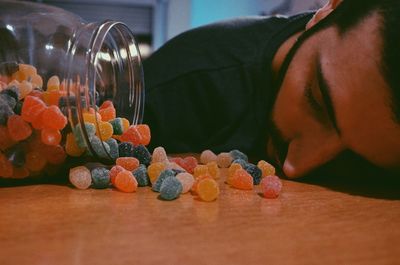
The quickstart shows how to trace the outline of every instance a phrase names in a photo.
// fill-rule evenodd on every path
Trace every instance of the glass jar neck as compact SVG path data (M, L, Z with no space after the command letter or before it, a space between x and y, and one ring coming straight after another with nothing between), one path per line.
M144 84L143 71L139 49L132 33L126 25L120 22L110 21L99 23L89 23L77 28L68 44L65 66L64 78L69 100L72 96L76 99L68 103L70 111L70 123L73 130L77 126L81 127L84 138L89 150L96 155L95 151L90 144L90 139L84 125L83 113L91 108L97 111L97 107L107 100L112 101L116 109L117 117L127 118L131 124L142 123L144 108ZM100 121L97 121L97 128Z

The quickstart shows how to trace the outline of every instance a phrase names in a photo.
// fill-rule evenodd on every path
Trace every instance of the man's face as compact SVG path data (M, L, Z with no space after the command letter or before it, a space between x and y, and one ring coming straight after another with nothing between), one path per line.
M378 25L379 15L373 14L348 31L344 35L340 35L336 27L332 26L317 32L305 41L297 51L290 64L278 94L272 114L272 120L280 134L284 144L278 146L274 143L282 141L269 141L268 150L270 156L276 156L277 149L285 148L286 157L281 161L284 173L289 177L298 177L306 174L333 159L344 150L350 150L372 163L378 166L391 169L400 167L400 125L394 121L391 106L391 97L390 90L383 77L382 72L380 51L382 46Z

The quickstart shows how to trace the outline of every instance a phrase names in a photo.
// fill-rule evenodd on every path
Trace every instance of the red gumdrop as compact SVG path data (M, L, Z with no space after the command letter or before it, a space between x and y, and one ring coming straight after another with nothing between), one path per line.
M45 110L42 115L43 127L46 128L58 130L62 130L66 125L67 123L67 119L61 111L58 106L52 105Z
M0 150L4 151L5 150L17 143L11 138L11 137L9 133L8 128L4 126L0 126Z
M65 161L66 157L66 153L62 146L58 145L54 146L49 145L45 145L40 151L45 157L48 162L48 163L56 165L62 164Z
M62 136L60 131L59 130L49 129L43 129L41 132L41 140L44 144L49 145L53 145L53 146L57 145L61 142Z
M30 126L27 122L23 120L21 116L17 115L13 115L8 118L7 125L9 134L12 139L16 141L21 141L27 138L32 134L32 130Z
M36 119L36 117L42 113L46 108L46 106L44 102L39 98L34 96L27 96L24 101L23 106L22 104L21 114L22 118L26 121L31 122Z

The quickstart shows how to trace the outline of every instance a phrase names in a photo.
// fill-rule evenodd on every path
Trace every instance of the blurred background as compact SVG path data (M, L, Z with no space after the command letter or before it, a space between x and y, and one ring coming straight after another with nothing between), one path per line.
M307 10L314 10L324 5L328 0L63 0L31 0L34 2L44 3L60 7L77 14L89 22L110 19L124 22L132 29L137 39L143 57L147 57L155 50L168 40L180 33L191 28L214 22L220 20L227 19L239 16L260 15L266 16L273 15L292 15Z

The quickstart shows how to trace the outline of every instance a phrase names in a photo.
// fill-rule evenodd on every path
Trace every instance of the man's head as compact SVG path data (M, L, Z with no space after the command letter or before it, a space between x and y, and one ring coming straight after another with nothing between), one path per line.
M400 169L400 0L345 0L341 2L332 0L316 14L307 26L307 30L303 33L288 54L282 66L278 83L280 87L272 114L274 128L268 149L270 154L279 153L284 173L289 177L296 177L304 175L328 162L345 150L349 150L375 165L389 169Z

